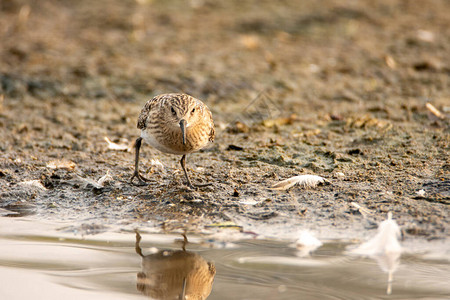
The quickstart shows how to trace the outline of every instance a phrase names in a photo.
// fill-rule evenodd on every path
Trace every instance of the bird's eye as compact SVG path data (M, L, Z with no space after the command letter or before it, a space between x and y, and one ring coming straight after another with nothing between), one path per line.
M173 116L176 116L176 112L173 107L171 107L171 111Z
M195 111L195 108L193 108L191 112L192 115Z

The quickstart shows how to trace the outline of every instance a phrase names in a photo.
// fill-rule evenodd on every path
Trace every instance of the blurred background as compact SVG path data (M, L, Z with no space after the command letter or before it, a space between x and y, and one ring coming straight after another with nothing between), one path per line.
M173 1L144 0L108 1L46 1L4 0L0 2L0 67L1 93L12 99L32 98L42 100L108 99L122 101L141 102L156 94L175 91L183 91L204 100L216 109L233 111L245 101L250 101L258 92L265 90L286 107L302 104L302 109L338 114L350 110L376 106L379 113L383 113L383 105L389 104L391 113L395 114L404 105L414 105L426 98L432 98L440 103L449 97L450 5L446 0L416 1L409 0L390 1L211 1L207 0Z

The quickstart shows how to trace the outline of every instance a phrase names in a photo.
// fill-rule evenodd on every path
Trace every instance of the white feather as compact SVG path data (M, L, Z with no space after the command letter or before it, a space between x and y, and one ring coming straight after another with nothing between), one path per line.
M106 171L108 172L97 181L98 185L103 186L105 186L105 184L113 181L114 180L112 176L109 174L109 170Z
M401 234L400 229L395 220L392 219L392 215L390 212L387 219L379 224L378 231L375 236L352 251L356 254L370 256L377 256L401 253L402 249L400 244L398 240Z
M19 183L19 185L42 190L47 190L42 184L39 180L31 180L27 181L24 181Z
M108 144L108 148L109 150L124 151L130 151L130 145L126 144L120 144L112 142L109 138L105 136L104 139L107 143Z
M151 165L157 169L164 170L164 166L159 159L151 159L150 162Z
M302 230L299 235L299 237L297 241L296 242L296 248L298 249L297 256L302 257L308 256L309 254L321 246L322 246L322 242L315 237L310 231L306 230Z
M315 175L298 175L300 176L295 176L284 180L277 183L271 186L270 189L275 190L286 190L297 184L300 186L305 187L315 187L319 184L321 183L325 183L326 181L323 177Z
M389 211L387 219L379 224L378 231L375 236L355 249L354 249L349 253L370 257L376 260L381 269L388 274L386 294L390 295L392 291L393 274L397 269L400 263L400 259L402 248L398 240L401 235L401 231L396 221L392 219L392 213Z

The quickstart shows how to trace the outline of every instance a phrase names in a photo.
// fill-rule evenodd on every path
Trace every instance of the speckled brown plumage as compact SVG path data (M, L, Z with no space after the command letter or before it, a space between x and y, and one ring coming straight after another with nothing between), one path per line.
M211 292L216 272L215 265L211 262L206 261L203 257L195 253L185 250L183 245L183 250L164 250L144 256L140 245L141 237L139 233L136 233L136 240L135 247L136 253L142 257L142 271L137 274L137 289L145 295L149 296L153 299L181 299L204 300L208 297ZM188 242L186 236L184 241Z
M154 97L145 104L138 118L137 128L141 130L141 135L136 141L135 171L131 179L137 178L141 185L145 179L138 173L139 147L140 149L142 139L146 142L162 152L174 154L182 155L181 164L189 186L193 187L187 174L185 167L185 158L187 154L200 150L210 143L214 141L215 131L211 112L203 102L187 94L175 93L173 94L164 94Z

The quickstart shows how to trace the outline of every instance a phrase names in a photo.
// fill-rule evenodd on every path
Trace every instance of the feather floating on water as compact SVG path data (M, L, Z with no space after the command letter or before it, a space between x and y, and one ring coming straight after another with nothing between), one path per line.
M401 246L398 239L401 235L400 229L395 220L392 219L392 214L390 211L387 219L379 224L377 234L372 238L352 251L356 254L371 256L382 255L393 253L399 253L402 251Z
M321 246L322 246L322 242L315 237L310 231L306 230L302 230L299 235L299 237L295 244L297 249L298 249L297 256L301 257L305 257L309 255L312 252Z
M389 295L392 291L393 274L400 264L400 257L402 250L402 248L398 240L401 235L401 231L396 221L392 219L392 213L389 211L387 219L379 224L378 231L375 236L355 249L354 248L351 252L358 255L368 256L374 258L377 262L379 266L384 272L388 273L388 284L386 293Z

